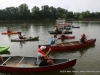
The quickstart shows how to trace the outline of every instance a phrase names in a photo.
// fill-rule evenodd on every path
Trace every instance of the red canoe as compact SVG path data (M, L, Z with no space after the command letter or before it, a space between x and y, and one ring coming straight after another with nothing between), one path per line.
M58 39L74 39L76 37L74 36L65 36L64 38L59 36L58 35Z
M74 41L70 42L60 43L59 46L50 46L50 44L48 45L44 45L42 46L46 46L46 50L50 50L48 49L50 48L55 51L56 51L60 50L58 51L62 50L60 51L65 50L72 50L80 48L86 47L90 45L95 43L96 41L96 39L90 39L90 41L89 39L87 43L83 43L83 44L78 41ZM38 45L39 48L41 45Z
M20 32L10 32L12 33L5 32L0 33L3 34L18 34Z
M37 57L30 57L16 56L5 56L4 58L3 56L4 62L5 63L1 63L0 61L1 66L0 64L0 72L7 72L22 73L27 73L40 72L44 72L49 71L58 70L66 68L70 68L74 66L76 63L76 59L62 59L64 58L60 59L53 59L53 60L55 64L54 65L42 66L41 67L37 65L36 66ZM5 64L7 65L4 65Z

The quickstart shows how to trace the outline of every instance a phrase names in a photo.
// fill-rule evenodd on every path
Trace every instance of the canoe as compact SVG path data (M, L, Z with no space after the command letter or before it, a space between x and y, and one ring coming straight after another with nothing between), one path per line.
M53 31L47 31L51 34L62 34L62 31L57 32ZM72 31L68 31L63 34L72 34Z
M76 37L74 36L68 36L62 37L58 36L58 39L74 39Z
M49 50L50 47L52 50L53 52L53 50L56 51L60 50L58 51L62 50L60 51L65 50L72 50L86 47L91 45L95 43L96 41L96 39L90 39L90 41L89 39L87 43L80 43L79 41L75 41L69 42L59 43L59 46L50 46L50 44L48 45L44 45L42 46L46 46L46 50ZM40 46L42 45L38 45L38 49Z
M20 32L10 32L12 33L4 32L0 33L3 34L10 34L8 35L13 34L18 34Z
M18 39L20 38L11 39L11 42L15 42L26 41L38 41L39 40L39 36L35 37L33 37L25 39Z
M0 47L0 53L7 51L10 47L8 46L3 46L5 47Z
M74 66L76 63L76 59L62 59L64 58L61 59L53 58L53 60L55 64L54 65L42 66L41 67L36 64L37 58L35 57L30 57L16 56L3 56L4 62L5 63L0 62L1 66L0 64L0 73L1 71L4 72L9 72L20 73L24 73L39 72L44 72L49 71L58 70L66 68L70 68ZM4 65L5 64L7 65Z

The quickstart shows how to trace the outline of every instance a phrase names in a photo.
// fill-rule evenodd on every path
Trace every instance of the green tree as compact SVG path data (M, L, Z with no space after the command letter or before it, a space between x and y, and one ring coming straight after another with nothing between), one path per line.
M40 19L40 12L39 7L35 6L34 6L31 11L33 11L31 13L32 15L32 19L38 19L36 20Z
M46 19L50 18L50 9L48 5L45 5L40 8L42 8L41 11L42 16L45 20ZM44 16L45 17L43 17L43 16Z
M51 8L50 6L50 16L51 14L50 18L55 19L57 18L57 9L52 6Z
M59 18L63 18L63 15L66 14L66 10L62 8L58 7L57 10L58 19Z
M73 18L73 12L71 11L66 13L67 18Z
M81 14L79 17L79 20L82 20L83 18L83 16Z
M19 12L20 19L24 20L28 20L30 17L30 10L28 9L28 5L24 3L24 4L19 5L18 10L18 14Z

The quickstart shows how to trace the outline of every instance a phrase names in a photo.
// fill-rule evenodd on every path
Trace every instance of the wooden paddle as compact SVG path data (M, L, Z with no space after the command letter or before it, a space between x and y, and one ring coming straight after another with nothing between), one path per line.
M66 45L62 44L60 45L64 46Z
M24 56L16 66L17 67L18 67L20 63L21 63L24 58Z

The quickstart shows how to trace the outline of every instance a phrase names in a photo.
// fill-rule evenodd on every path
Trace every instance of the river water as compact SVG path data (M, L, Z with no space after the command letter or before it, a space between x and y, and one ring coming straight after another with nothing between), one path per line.
M89 39L96 38L96 43L88 47L85 47L80 49L69 51L52 51L50 54L51 57L54 58L68 58L68 59L72 58L76 58L77 60L76 64L75 66L71 68L58 70L54 71L39 73L33 73L29 75L35 75L40 74L44 75L48 74L56 75L54 74L61 75L93 75L100 75L100 66L99 68L100 62L100 30L100 21L68 21L68 23L70 23L75 26L80 26L80 28L74 28L72 29L73 33L67 35L74 35L75 37L75 39L69 39L64 41L76 41L80 39L82 33L84 33L88 36L87 38ZM54 35L50 35L48 32L49 30L53 30L55 25L56 25L55 21L51 22L48 21L44 22L38 21L40 22L27 22L27 25L23 25L23 22L11 22L7 23L4 22L0 23L0 33L4 32L8 29L6 28L9 27L14 31L21 31L23 35L28 36L33 36L31 37L38 36L39 36L39 41L35 41L19 42L11 42L10 39L17 38L18 38L18 36L17 34L11 35L4 35L0 34L0 46L10 46L9 50L7 52L3 53L0 54L0 55L5 56L29 56L36 57L37 55L37 51L39 43L40 44L49 44L50 42L50 38ZM15 74L3 72L4 73L0 73L2 75L28 75L26 74ZM62 42L60 39L59 42Z

